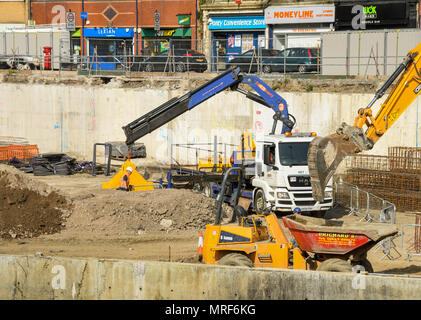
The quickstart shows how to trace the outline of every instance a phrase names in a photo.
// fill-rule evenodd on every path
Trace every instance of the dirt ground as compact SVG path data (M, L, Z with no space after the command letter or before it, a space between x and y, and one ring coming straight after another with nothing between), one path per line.
M0 254L32 254L41 253L46 256L111 258L118 259L135 259L151 261L166 261L195 262L195 257L199 232L204 229L205 225L214 221L214 200L192 191L180 189L147 191L143 192L125 192L101 189L101 183L111 178L101 175L94 177L87 174L78 174L70 176L52 176L36 177L31 174L25 174L12 167L0 165ZM392 251L393 260L385 257L381 249L373 248L367 256L373 265L375 272L397 274L421 275L421 257L414 257L409 262L401 247L401 237L394 239L397 251ZM397 213L397 224L399 231L404 224L414 223L415 217L410 213ZM410 245L413 237L413 227L405 229L404 244L405 251ZM231 214L230 208L224 206L228 219ZM17 230L11 227L21 225ZM351 216L346 219L357 219Z

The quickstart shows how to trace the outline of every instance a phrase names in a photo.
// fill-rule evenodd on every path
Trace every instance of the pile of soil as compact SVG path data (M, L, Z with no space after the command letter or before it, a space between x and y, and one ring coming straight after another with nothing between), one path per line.
M62 229L64 220L70 208L70 205L66 198L55 191L47 185L33 180L28 176L16 169L12 167L4 165L0 165L0 237L5 238L26 238L35 237L44 234L50 234L58 232Z
M199 193L184 189L160 189L150 191L126 192L111 190L103 190L93 193L89 193L74 199L74 209L72 215L67 219L65 232L80 233L100 233L106 235L129 235L160 231L173 232L188 230L198 230L215 221L215 199L208 198ZM232 212L228 206L224 205L223 217L231 216Z

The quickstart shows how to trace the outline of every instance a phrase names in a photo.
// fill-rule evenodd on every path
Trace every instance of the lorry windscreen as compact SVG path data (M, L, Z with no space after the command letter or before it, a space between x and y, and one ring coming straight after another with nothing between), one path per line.
M289 142L287 143L279 143L279 153L280 163L285 166L303 166L307 165L307 154L310 142Z

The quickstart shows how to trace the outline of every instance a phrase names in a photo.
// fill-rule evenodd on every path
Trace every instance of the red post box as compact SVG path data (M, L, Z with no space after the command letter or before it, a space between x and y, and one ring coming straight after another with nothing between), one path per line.
M44 69L47 70L51 70L52 68L51 59L51 55L52 47L45 46L47 47L43 47L44 59Z

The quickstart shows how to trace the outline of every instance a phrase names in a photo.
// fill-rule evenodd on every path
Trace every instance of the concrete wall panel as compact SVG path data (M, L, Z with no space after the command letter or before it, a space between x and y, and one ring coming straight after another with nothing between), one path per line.
M1 83L0 88L0 135L26 137L30 142L39 146L41 152L73 152L86 159L92 159L93 143L112 141L125 141L125 136L122 127L173 97L183 95L185 90L153 89L130 89L116 88L111 85L102 87L35 84L19 84ZM265 108L237 93L227 91L216 96L139 140L146 145L149 158L168 164L170 160L171 143L213 143L214 134L218 136L218 141L239 145L241 132L248 130L255 133L256 121L262 121L264 133L269 133L272 126L272 110ZM352 124L358 109L366 106L372 98L372 94L307 93L278 92L288 101L290 111L297 119L297 131L315 131L320 135L331 134L343 121ZM421 114L419 97L376 145L370 153L379 154L387 154L387 146L415 146L419 143ZM195 158L194 150L188 153L184 150L179 152L179 160L194 162ZM384 98L373 106L373 112L377 111ZM200 157L206 157L210 154L200 153ZM261 111L261 116L257 116L257 111Z
M258 300L267 299L327 299L371 300L414 299L421 299L421 279L403 277L364 275L282 269L255 269L211 266L200 264L191 264L118 260L86 259L30 256L16 256L0 255L0 299L142 299L146 300L159 299L221 300L232 299Z

